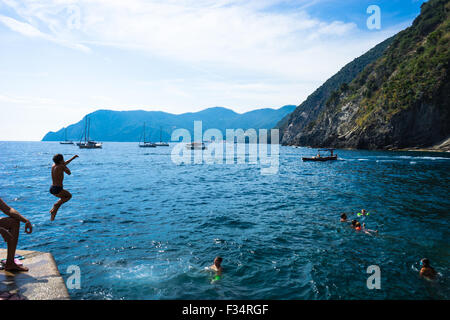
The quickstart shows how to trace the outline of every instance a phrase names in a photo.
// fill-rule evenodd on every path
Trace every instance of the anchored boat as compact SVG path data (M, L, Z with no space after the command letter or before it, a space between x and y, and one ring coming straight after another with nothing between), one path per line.
M76 144L78 145L80 149L101 149L102 147L102 143L97 142L90 140L90 118L89 120L87 116L85 119L84 142L80 141L79 143Z
M202 143L198 142L193 142L186 145L187 150L188 149L193 150L202 150L206 149L206 147L205 143L201 142Z
M319 149L317 155L313 157L302 157L302 160L305 161L317 161L321 162L328 161L332 161L337 160L338 155L334 154L334 149L328 148L324 148L326 149ZM321 152L329 152L329 155L322 155Z
M151 142L147 142L146 139L146 134L145 123L144 121L143 130L143 135L142 133L141 138L139 143L139 147L144 148L152 148L156 147L156 144ZM142 136L143 137L143 141L141 144Z
M69 140L67 140L67 128L65 128L65 137L64 141L60 141L60 144L67 145L73 145L74 143L73 141Z
M163 142L162 139L162 129L160 126L160 140L159 144L157 141L155 144L157 146L168 146L170 145L166 142Z

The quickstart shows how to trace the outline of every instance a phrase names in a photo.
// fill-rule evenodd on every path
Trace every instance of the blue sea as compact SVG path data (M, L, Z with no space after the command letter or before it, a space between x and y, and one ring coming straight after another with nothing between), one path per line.
M171 160L171 147L139 148L137 143L105 143L102 150L80 150L75 146L49 142L0 142L0 197L32 221L34 228L32 235L21 234L19 249L52 252L63 277L68 280L68 266L75 265L81 269L81 288L68 290L72 299L450 299L450 215L450 153L356 151L337 150L340 161L322 163L302 162L300 157L315 155L315 149L280 147L279 174L262 176L259 164L174 164ZM51 183L50 170L54 153L63 153L67 159L74 154L81 156L69 165L73 175L65 177L65 188L73 194L72 200L63 205L54 222L50 221L49 211L56 199L47 192ZM355 231L339 221L340 212L347 212L352 220L363 207L371 213L362 220L369 229L378 229L378 236ZM418 276L420 258L428 257L440 275L438 281L427 281ZM205 270L217 255L223 257L224 274L221 280L212 283L213 275ZM381 289L369 290L366 285L368 277L367 268L372 265L379 266Z

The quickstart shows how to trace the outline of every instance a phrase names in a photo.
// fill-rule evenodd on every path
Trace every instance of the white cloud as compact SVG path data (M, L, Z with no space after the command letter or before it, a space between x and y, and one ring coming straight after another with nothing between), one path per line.
M90 52L89 48L83 45L65 40L42 32L33 26L27 23L18 21L18 20L2 15L0 15L0 22L2 23L10 29L23 35L28 37L45 39L45 40L53 42L71 48L80 50L86 52Z
M87 51L90 47L99 45L145 51L162 57L193 64L210 64L215 68L234 68L240 70L249 70L256 73L277 74L292 78L304 77L323 80L344 63L357 56L352 51L368 50L374 41L364 37L354 24L340 21L324 22L310 16L300 9L281 13L266 9L282 1L278 0L256 1L245 1L179 0L175 1L159 0L150 1L136 0L84 0L80 1L60 0L35 1L27 0L19 2L8 0L4 2L15 10L27 23L23 23L8 17L2 17L1 21L12 29L25 35L45 38L63 45ZM379 34L375 42L381 41L385 34ZM345 41L345 51L341 48Z
M280 107L285 104L299 104L323 82L346 64L397 31L403 26L371 33L357 28L356 24L340 21L323 21L308 14L304 9L318 1L297 0L298 8L279 11L273 8L285 0L84 0L21 0L0 0L0 24L25 37L42 40L80 51L69 57L58 55L50 65L27 64L28 68L19 61L3 73L22 75L14 78L16 82L9 81L0 96L0 109L5 110L14 106L14 121L4 119L0 126L0 135L12 139L18 135L40 139L45 132L79 120L87 112L100 108L119 110L142 109L180 113L198 110L213 106L229 107L240 112L262 107ZM137 67L131 59L139 55L139 63L144 64L142 73L150 71L159 62L168 64L154 69L170 69L170 75L148 77L151 81L133 71ZM66 66L72 64L81 66L78 74ZM97 67L99 59L108 62L108 67ZM35 81L38 75L45 75L45 81ZM17 49L6 47L11 57ZM41 48L34 43L26 48ZM21 88L28 88L31 92L23 93ZM64 110L63 116L54 110ZM45 54L53 49L45 47ZM23 129L13 132L15 126ZM45 98L31 96L45 95Z

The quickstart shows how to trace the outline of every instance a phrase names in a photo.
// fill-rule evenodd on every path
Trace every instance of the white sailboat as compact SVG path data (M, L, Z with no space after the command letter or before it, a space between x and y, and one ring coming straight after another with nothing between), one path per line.
M163 142L162 139L162 129L160 126L160 142L155 143L156 146L168 146L170 145L166 142Z
M205 150L206 148L206 147L205 143L201 142L191 142L193 143L188 143L186 146L187 149L192 150Z
M146 148L152 148L156 147L156 144L151 142L147 142L146 139L145 123L144 121L143 131L143 135L142 133L140 141L139 143L139 147ZM141 140L143 136L143 143L141 143Z
M78 145L80 149L98 149L102 148L102 143L97 142L90 140L90 118L89 120L86 116L85 121L84 141L85 142L79 141L81 142L76 145Z
M67 145L73 145L74 143L73 141L69 140L67 140L67 128L65 128L65 137L64 141L60 141L60 144Z

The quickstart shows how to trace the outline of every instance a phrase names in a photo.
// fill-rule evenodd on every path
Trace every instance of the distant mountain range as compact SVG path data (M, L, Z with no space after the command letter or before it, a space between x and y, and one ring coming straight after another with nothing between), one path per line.
M295 109L295 105L286 105L279 109L264 108L240 114L226 108L220 107L209 108L195 113L186 113L178 115L157 111L145 111L141 110L131 111L121 111L99 110L87 115L90 120L90 136L92 140L101 141L132 142L139 141L143 130L143 124L146 123L146 134L147 140L154 141L160 141L160 129L161 129L163 141L170 141L171 134L174 129L181 128L188 129L193 135L193 129L194 121L200 120L204 131L211 128L215 128L221 130L225 137L226 129L271 129L284 117ZM70 125L55 132L48 132L41 141L59 141L64 140L67 128L67 140L79 141L83 135L85 117L78 122Z
M314 93L291 114L277 125L281 128L282 144L303 146L369 149L411 149L450 150L450 0L430 0L421 5L421 13L414 21L412 26L402 31L346 66Z

